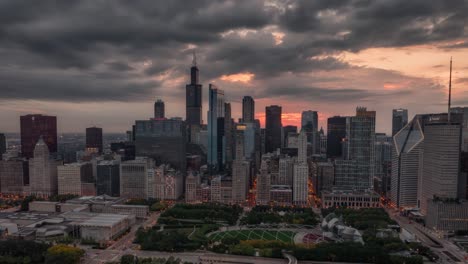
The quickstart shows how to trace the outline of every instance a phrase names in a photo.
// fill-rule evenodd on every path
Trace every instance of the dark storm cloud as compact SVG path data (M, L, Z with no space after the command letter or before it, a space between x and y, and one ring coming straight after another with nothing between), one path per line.
M466 39L467 1L458 0L446 1L403 0L385 1L330 0L314 1L307 0L289 1L236 0L224 1L199 0L195 1L107 1L103 0L73 1L43 1L39 4L21 0L0 1L0 55L2 62L0 69L0 99L46 99L70 101L83 100L141 100L145 98L142 94L159 89L169 89L178 87L163 87L162 82L186 76L191 60L191 50L196 47L202 77L206 82L224 75L249 72L265 86L269 86L268 79L290 73L299 75L320 70L330 71L347 69L353 66L335 56L342 50L359 50L372 47L400 46ZM363 89L345 89L328 92L323 88L303 83L294 83L290 91L310 89L310 93L319 94L326 100L343 94L349 98L369 97L373 94ZM272 33L279 30L283 34L283 42L278 44ZM164 73L169 73L168 80L153 81ZM179 87L179 93L183 93L183 87Z

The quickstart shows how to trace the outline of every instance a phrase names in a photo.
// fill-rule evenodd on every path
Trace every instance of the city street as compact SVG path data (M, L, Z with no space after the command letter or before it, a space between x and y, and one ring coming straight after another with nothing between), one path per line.
M407 217L400 216L399 212L396 212L390 209L386 208L387 211L391 218L397 222L400 226L416 236L417 239L424 245L431 248L431 250L437 254L440 258L438 263L468 263L465 260L465 256L468 254L462 250L448 240L438 237L435 233L418 223L410 221ZM458 260L459 261L454 261L450 254ZM437 243L433 242L436 241Z

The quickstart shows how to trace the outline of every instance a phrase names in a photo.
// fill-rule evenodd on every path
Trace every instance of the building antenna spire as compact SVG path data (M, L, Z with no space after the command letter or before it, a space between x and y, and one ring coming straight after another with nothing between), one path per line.
M196 67L197 65L196 56L196 52L194 48L193 53L193 55L192 66Z
M452 58L451 56L450 63L450 70L449 85L448 102L448 121L450 124L451 114L451 94L452 78Z

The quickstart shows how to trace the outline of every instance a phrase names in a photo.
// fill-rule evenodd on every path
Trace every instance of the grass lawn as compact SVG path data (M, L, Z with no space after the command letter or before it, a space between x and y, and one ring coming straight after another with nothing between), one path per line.
M274 240L281 241L287 243L294 243L294 237L296 233L291 231L282 231L260 230L234 230L232 231L219 232L211 235L210 238L216 241L222 240L224 238L230 237L235 238L241 240Z

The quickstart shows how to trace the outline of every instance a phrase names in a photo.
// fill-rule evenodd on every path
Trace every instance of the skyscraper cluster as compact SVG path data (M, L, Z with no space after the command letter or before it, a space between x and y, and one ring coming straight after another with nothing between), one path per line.
M468 208L464 202L468 196L468 107L449 108L449 113L419 114L408 120L408 110L399 108L392 111L392 135L376 132L376 112L364 107L357 107L354 115L328 117L325 128L319 127L320 112L313 110L302 110L300 126L283 125L282 115L286 110L280 105L265 106L265 123L263 129L256 117L255 99L247 94L242 99L242 115L237 121L233 116L233 106L226 91L212 83L207 86L208 109L203 113L203 87L199 78L199 69L194 55L189 82L186 86L186 118L168 117L163 99L158 98L154 103L154 114L151 118L135 120L124 141L105 143L102 127L86 127L86 139L83 149L76 153L77 162L65 162L58 150L57 117L34 114L21 116L21 155L11 154L7 149L5 135L0 134L0 187L2 193L48 197L55 194L98 195L120 196L129 199L146 199L177 200L183 197L190 203L213 201L227 204L336 207L341 206L360 208L381 206L381 200L401 210L418 210L435 228L460 227L464 224L441 219L442 212L468 212ZM459 201L460 207L455 208L451 201ZM203 117L206 112L206 125Z

